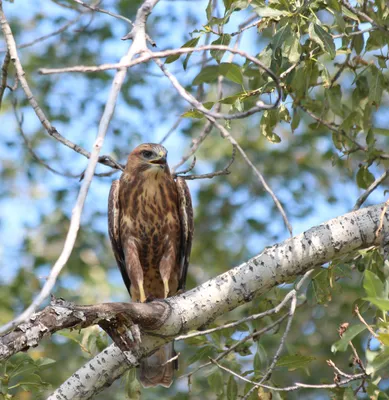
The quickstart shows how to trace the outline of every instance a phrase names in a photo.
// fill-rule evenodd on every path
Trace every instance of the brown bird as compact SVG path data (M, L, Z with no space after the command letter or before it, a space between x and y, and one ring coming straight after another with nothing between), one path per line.
M130 154L124 171L120 179L113 182L109 196L108 212L109 234L113 251L125 284L133 300L143 302L157 298L165 298L171 296L184 289L189 261L193 232L193 213L190 192L184 179L179 177L174 180L167 164L167 150L159 144L148 143L137 146ZM141 362L140 371L140 381L144 387L160 385L168 387L172 384L175 363L167 361L174 356L173 343L169 343Z

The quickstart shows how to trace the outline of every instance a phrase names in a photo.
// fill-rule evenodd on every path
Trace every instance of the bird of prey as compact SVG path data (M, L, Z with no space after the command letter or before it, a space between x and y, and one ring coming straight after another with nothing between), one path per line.
M133 301L143 302L171 296L184 289L189 261L193 232L193 213L190 192L184 179L179 177L174 180L167 164L167 150L159 144L148 143L137 146L130 154L124 171L120 179L113 182L109 196L108 212L109 234L113 251L124 281ZM175 363L166 361L174 357L173 343L169 343L141 362L140 371L140 380L144 388L159 385L169 387L172 382Z

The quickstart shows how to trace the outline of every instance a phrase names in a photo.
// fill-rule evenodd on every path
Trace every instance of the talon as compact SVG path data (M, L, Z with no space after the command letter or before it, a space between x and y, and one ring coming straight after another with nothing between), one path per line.
M144 289L143 284L143 282L139 283L139 288L140 298L140 302L144 303L145 301L146 303L146 298Z
M169 283L168 279L164 278L163 277L164 293L164 298L167 298L169 293Z

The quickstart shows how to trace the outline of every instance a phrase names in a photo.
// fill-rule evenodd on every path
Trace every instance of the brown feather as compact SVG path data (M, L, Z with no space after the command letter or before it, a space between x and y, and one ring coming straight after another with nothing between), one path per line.
M119 181L115 181L112 185L109 200L108 218L109 222L109 233L115 257L133 301L141 301L143 290L145 299L162 298L176 294L179 289L184 288L189 261L193 231L193 214L190 193L185 181L180 177L175 182L166 163L166 150L160 145L147 143L139 146L129 155L126 167ZM163 364L174 355L173 343L170 343L158 350L147 359L141 362L140 382L146 387L160 384L169 388L173 378L174 363Z

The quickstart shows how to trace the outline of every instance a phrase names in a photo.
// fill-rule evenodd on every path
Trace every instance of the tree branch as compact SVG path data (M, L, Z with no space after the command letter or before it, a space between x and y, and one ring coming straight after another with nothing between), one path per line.
M314 266L322 264L358 249L365 248L380 243L375 234L380 225L382 211L386 204L381 204L353 212L326 222L292 238L268 248L248 261L230 270L179 296L168 298L162 303L169 307L169 314L162 323L157 332L143 332L140 345L125 355L113 344L72 375L49 399L84 399L91 398L123 374L126 370L139 364L139 360L155 351L160 346L185 332L205 326L221 315L267 291L272 287L285 281L292 276L304 273ZM389 215L384 213L382 223L385 230L389 229ZM161 307L161 302L153 302L146 305L152 307Z

